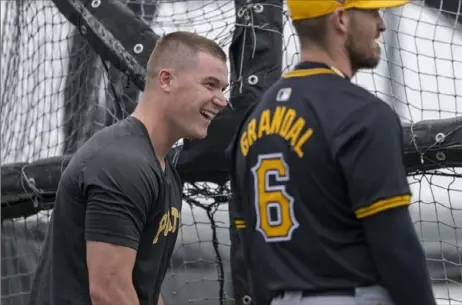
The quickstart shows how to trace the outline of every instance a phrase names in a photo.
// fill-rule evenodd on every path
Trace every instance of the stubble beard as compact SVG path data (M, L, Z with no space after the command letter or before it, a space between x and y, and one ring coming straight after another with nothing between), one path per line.
M379 56L375 57L375 55L372 50L366 53L359 47L360 43L358 43L358 39L354 37L353 33L349 33L345 46L346 51L350 62L353 73L354 75L358 71L362 69L373 69L377 67L379 62L380 54L381 50L379 46L378 48Z

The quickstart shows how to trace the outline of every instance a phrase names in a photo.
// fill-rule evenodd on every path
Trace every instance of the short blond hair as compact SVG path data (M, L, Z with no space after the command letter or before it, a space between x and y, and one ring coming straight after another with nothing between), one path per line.
M151 79L156 78L159 71L165 68L179 68L184 67L193 62L197 59L197 54L200 52L208 53L225 62L227 61L227 56L221 47L214 41L205 37L191 32L177 31L168 34L160 38L157 42L151 54L147 65L146 82L146 87Z
M328 16L322 16L315 18L309 19L305 19L297 20L293 21L293 25L299 37L300 44L303 49L325 49L326 47L327 38Z

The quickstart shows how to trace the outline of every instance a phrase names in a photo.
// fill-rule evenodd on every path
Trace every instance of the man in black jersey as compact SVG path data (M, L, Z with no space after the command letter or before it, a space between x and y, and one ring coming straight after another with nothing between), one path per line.
M300 39L302 60L293 71L287 73L265 93L261 101L247 114L231 147L233 200L230 208L235 227L240 231L250 278L253 302L257 305L277 304L400 305L435 305L434 298L424 255L408 211L411 196L403 160L402 131L399 118L389 106L366 90L351 83L350 78L360 69L377 67L380 55L380 48L376 40L386 28L378 9L402 5L409 1L384 1L331 0L313 1L287 0L293 22Z
M62 175L47 237L42 250L29 301L29 305L154 305L162 302L159 296L162 283L175 243L179 227L182 199L182 185L168 154L169 150L181 138L200 139L206 136L208 127L214 116L227 105L222 91L226 86L228 75L225 53L215 42L195 34L184 32L173 32L160 39L150 57L148 64L145 91L133 114L128 118L98 132L79 149Z

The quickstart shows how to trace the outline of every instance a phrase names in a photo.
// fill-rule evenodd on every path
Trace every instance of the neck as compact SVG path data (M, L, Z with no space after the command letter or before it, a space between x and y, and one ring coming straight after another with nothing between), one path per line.
M304 61L321 62L330 66L338 70L349 78L351 78L354 74L352 67L347 57L343 54L335 54L332 52L327 52L323 50L316 50L307 49L303 50L302 49L301 60Z
M152 109L153 101L147 101L143 98L139 101L135 110L132 115L143 123L148 132L150 140L157 157L163 168L165 168L165 159L169 151L172 147L172 146L181 138L171 132L170 124L163 114L163 112L158 109Z

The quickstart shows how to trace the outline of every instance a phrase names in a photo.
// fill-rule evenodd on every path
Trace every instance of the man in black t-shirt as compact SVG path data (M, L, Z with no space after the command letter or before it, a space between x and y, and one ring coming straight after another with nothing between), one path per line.
M381 49L375 39L386 29L378 9L401 5L408 1L338 1L334 0L312 1L289 0L288 4L295 28L300 38L302 62L269 89L258 104L248 112L231 148L233 197L230 209L235 228L239 230L251 283L253 303L257 305L327 304L350 305L435 305L424 254L411 220L408 209L411 197L404 164L401 126L398 116L388 105L364 89L352 83L350 79L360 68L373 68L378 64Z
M223 90L227 85L228 74L225 53L216 43L198 35L185 32L173 32L160 39L150 57L148 64L145 91L133 114L128 118L98 132L78 150L65 170L60 181L49 229L36 272L28 305L154 305L162 302L159 296L162 283L175 243L179 227L182 201L182 185L168 154L172 146L181 138L200 139L206 136L208 127L214 116L226 106Z

